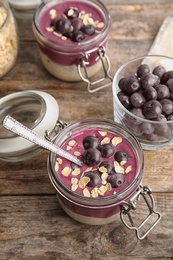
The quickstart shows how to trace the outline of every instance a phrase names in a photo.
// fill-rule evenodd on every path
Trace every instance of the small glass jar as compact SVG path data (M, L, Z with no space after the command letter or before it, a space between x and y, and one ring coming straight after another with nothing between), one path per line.
M16 61L18 54L18 47L19 43L18 38L17 26L11 10L7 1L5 0L0 0L0 78L2 78L14 65Z
M94 119L85 119L87 120L80 121L67 126L58 134L54 141L56 145L61 146L75 134L79 131L84 131L88 129L95 131L95 130L112 133L119 136L129 144L135 155L137 163L136 172L135 176L122 191L117 192L116 194L105 197L104 196L100 197L85 196L72 191L72 189L65 186L58 175L60 171L56 165L57 162L55 153L50 153L48 160L48 172L51 181L56 190L59 203L67 214L74 219L84 224L99 225L110 223L115 221L119 212L123 223L128 227L132 229L136 229L138 239L144 238L148 233L141 235L141 227L147 222L144 220L140 227L136 227L131 223L131 227L124 219L124 215L128 215L129 219L132 220L130 213L131 209L136 209L136 202L139 198L139 196L144 196L146 201L148 195L152 202L149 211L149 219L153 214L157 216L157 219L150 229L151 230L160 219L160 214L154 211L154 205L151 190L147 187L140 186L143 175L144 160L143 156L143 152L140 144L134 136L127 130L118 124L108 120ZM150 203L148 201L147 207Z
M21 123L27 127L31 129L36 133L44 137L45 133L45 130L52 131L56 124L59 114L59 107L57 102L54 97L42 91L37 91L30 90L26 91L21 91L7 95L0 99L1 114L0 115L0 160L12 162L22 161L34 157L44 150L39 146L21 137L6 129L2 126L2 122L7 115L11 116Z
M110 16L108 11L101 1L93 0L90 1L86 0L79 0L75 1L67 0L64 1L60 0L52 0L41 4L35 13L33 21L33 30L39 45L40 55L43 65L53 76L62 80L71 82L74 81L80 81L82 80L88 83L88 86L92 85L89 79L96 74L103 66L103 70L105 73L105 77L101 80L99 78L99 82L107 78L112 79L109 73L110 65L109 60L106 54L107 41L110 27ZM80 15L83 11L88 18L95 22L94 17L89 17L89 12L95 14L95 18L101 19L97 21L103 28L93 35L84 37L86 38L79 42L75 42L68 38L54 31L54 26L51 26L51 21L63 16L65 11L71 7L77 8L80 12Z

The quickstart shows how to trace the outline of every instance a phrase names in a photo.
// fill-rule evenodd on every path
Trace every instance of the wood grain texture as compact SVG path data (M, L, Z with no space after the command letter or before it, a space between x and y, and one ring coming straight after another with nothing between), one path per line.
M36 157L26 161L18 163L0 162L0 260L75 260L79 259L90 260L122 260L127 259L132 260L145 260L154 259L173 260L173 156L173 147L169 148L156 151L144 151L145 162L143 184L151 187L154 193L156 208L162 215L161 221L145 239L141 241L137 240L134 232L129 230L123 225L118 216L114 223L103 226L89 226L78 223L66 215L57 202L55 191L50 182L47 172L47 160L48 152L44 151ZM113 119L113 104L111 87L92 94L87 93L85 83L67 83L54 78L43 68L39 57L38 48L32 29L32 22L17 19L20 39L20 50L16 64L9 73L0 80L0 98L8 94L19 91L31 89L42 90L54 96L60 106L60 119L70 123L85 118L93 117ZM115 74L116 70L126 61L134 57L148 53L154 39L157 34L162 23L166 17L173 14L173 0L104 0L111 15L112 22L108 45L108 54L111 64L111 75ZM136 211L139 219L143 217L145 210L143 205Z

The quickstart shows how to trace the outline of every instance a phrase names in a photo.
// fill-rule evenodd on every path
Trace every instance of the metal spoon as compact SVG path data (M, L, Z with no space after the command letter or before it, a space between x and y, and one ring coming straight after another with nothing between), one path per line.
M28 140L46 149L59 155L80 166L82 165L82 160L81 162L78 158L58 147L57 146L46 139L42 137L37 134L32 130L28 128L10 116L8 115L4 118L3 122L3 126L7 129Z

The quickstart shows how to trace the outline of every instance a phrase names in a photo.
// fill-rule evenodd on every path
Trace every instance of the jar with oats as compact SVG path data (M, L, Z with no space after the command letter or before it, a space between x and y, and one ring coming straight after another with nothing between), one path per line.
M18 54L18 41L17 26L11 10L7 1L5 0L0 0L0 78L1 78L12 68L16 61Z

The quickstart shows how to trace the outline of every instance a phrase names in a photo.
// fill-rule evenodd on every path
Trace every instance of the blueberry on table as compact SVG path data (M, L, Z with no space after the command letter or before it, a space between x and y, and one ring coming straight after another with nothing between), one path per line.
M94 148L90 148L86 150L83 155L83 162L89 166L94 166L99 164L100 163L101 155L100 151L98 149Z
M99 168L103 167L107 169L107 173L110 174L111 174L114 169L114 167L113 163L112 163L108 161L103 161L99 166Z
M114 153L114 147L110 144L103 144L98 146L98 150L100 151L103 158L107 158L111 157Z
M140 64L142 65L138 65L140 66L138 67L136 72L138 77L140 78L146 74L150 72L150 69L148 65L146 64Z
M99 146L100 142L100 141L97 137L93 136L88 136L84 138L83 141L83 145L85 149L92 148L97 148Z
M85 172L83 176L91 178L90 179L90 180L87 184L87 186L92 187L94 187L100 184L101 182L102 181L99 173L95 171L87 171L89 172Z
M111 175L109 175L107 179L108 183L110 183L112 188L117 188L123 185L125 181L125 177L124 174L120 173L115 173Z
M128 159L128 155L125 151L121 150L120 150L115 153L114 158L116 161L120 163L122 161L127 161Z

